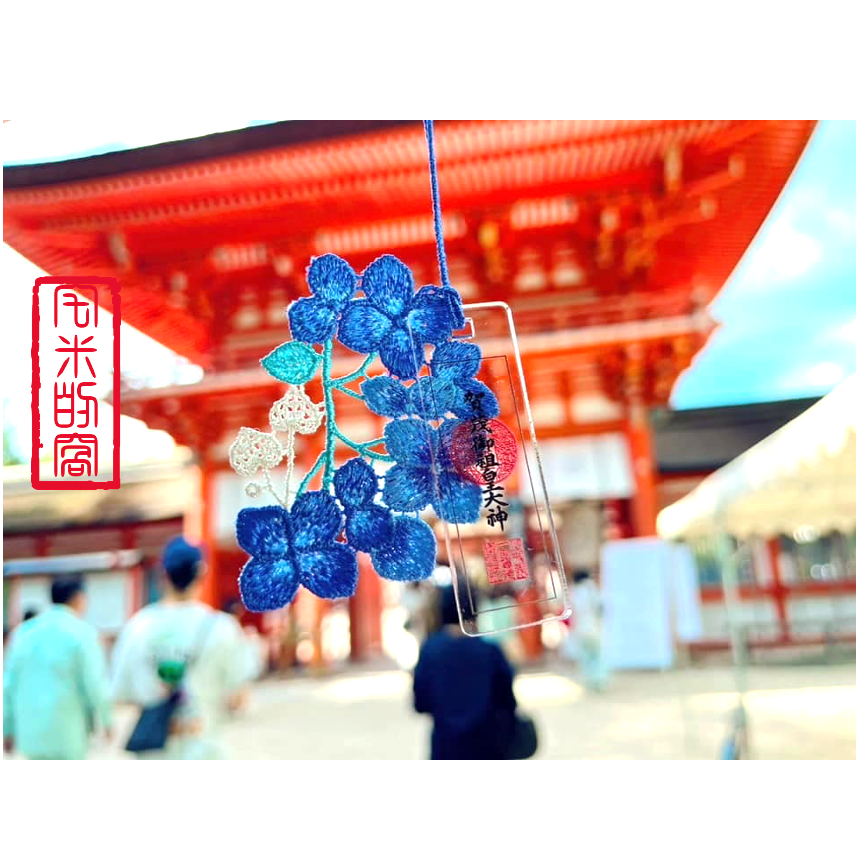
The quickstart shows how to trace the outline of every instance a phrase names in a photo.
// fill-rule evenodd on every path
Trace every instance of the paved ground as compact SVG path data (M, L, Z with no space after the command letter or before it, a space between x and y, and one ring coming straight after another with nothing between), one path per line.
M704 667L615 675L607 692L597 696L582 689L572 668L555 664L539 671L519 674L515 687L520 704L536 719L541 737L540 757L562 759L716 759L729 726L729 715L736 701L733 674L729 667ZM410 706L410 676L399 669L383 668L345 672L323 677L268 680L256 685L248 712L231 726L228 737L234 759L414 759L426 756L428 720L412 713ZM787 667L755 667L748 671L749 694L746 699L751 727L752 756L759 759L855 759L855 664ZM119 756L115 749L102 747L93 753L99 759Z

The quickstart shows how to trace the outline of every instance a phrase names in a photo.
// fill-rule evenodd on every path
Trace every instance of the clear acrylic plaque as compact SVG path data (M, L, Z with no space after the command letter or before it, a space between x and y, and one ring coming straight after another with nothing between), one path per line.
M437 499L441 500L453 483L438 481L442 471L454 470L459 478L480 486L483 502L474 523L450 523L440 520L436 527L438 538L445 544L459 609L461 628L469 636L482 636L568 618L571 612L564 567L543 477L539 449L532 421L511 310L504 302L465 304L466 327L453 337L479 346L482 356L478 374L464 374L465 379L474 376L491 390L493 399L480 391L464 396L477 409L470 420L448 420L431 447ZM499 415L487 419L483 399L499 405ZM433 388L420 389L423 398L434 398ZM439 420L430 424L438 427L445 424Z

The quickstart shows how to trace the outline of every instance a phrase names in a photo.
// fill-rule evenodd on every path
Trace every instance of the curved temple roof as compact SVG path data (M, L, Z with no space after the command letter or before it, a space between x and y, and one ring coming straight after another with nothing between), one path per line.
M310 256L330 250L347 256L357 270L386 249L400 254L429 281L436 279L425 144L420 122L298 122L277 124L60 163L4 168L5 241L49 273L117 275L122 282L124 320L194 361L209 364L230 331L240 289L277 290L285 302L304 290L303 272ZM722 287L767 215L802 152L815 123L808 121L439 121L437 131L440 184L454 284L473 282L470 299L504 299L512 305L520 328L544 332L588 306L630 321L627 309L664 301L684 305L694 293L701 307ZM532 264L553 276L568 266L566 278L529 287L529 271Z

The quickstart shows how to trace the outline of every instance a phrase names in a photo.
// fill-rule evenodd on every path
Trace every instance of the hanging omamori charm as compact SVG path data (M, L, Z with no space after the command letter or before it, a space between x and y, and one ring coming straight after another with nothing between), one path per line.
M275 610L291 602L301 585L322 598L333 599L353 596L358 582L357 552L368 553L378 575L397 582L428 579L436 562L436 538L419 514L430 505L438 518L453 524L470 524L478 517L482 503L481 478L464 469L457 456L460 437L471 422L494 420L501 413L495 394L476 377L482 360L479 346L452 337L466 325L460 295L449 284L443 245L431 122L426 121L434 214L442 285L416 288L410 268L391 254L377 258L359 276L346 261L331 253L313 259L306 273L311 295L296 300L287 311L292 338L260 360L265 371L288 387L269 412L270 433L243 427L230 449L230 464L242 477L262 476L245 488L251 498L268 491L277 505L241 509L236 520L237 542L251 557L240 573L239 586L244 605L251 611ZM372 413L388 419L381 439L353 441L336 424L336 396L360 400ZM295 434L312 435L325 422L325 447L291 497ZM366 358L354 372L337 378L332 375L334 343ZM303 386L320 376L324 402L313 404ZM270 474L286 460L284 491L278 492ZM339 443L353 450L355 456L338 466L335 455ZM368 370L376 360L386 371L369 377ZM390 465L381 478L375 464ZM320 475L319 488L310 489Z

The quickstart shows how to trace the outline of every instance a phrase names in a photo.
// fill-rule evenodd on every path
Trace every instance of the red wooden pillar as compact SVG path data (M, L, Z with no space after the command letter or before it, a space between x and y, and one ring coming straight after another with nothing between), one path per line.
M143 568L142 563L138 562L131 567L129 579L129 590L128 617L133 615L143 606ZM122 529L121 548L131 550L136 547L136 532L134 526L127 526Z
M643 349L639 344L628 347L625 371L625 388L628 413L626 431L635 487L632 505L632 518L635 536L655 536L658 511L657 473L652 431L649 424L643 384L645 359Z
M537 624L541 618L537 603L542 596L537 585L532 585L519 596L518 600L520 604L519 615L521 623L533 623L533 625L518 630L522 645L525 662L537 662L543 657L544 647L542 640L542 627Z
M635 487L632 508L632 517L635 536L655 536L658 511L658 500L655 456L651 429L646 418L646 410L640 406L630 411L630 417L626 430Z
M329 602L309 593L309 602L311 606L311 639L313 650L310 666L314 671L320 671L327 665L323 650L323 639L322 635L323 621L329 608Z
M192 468L196 474L198 494L194 495L191 506L184 519L184 533L187 541L204 546L207 566L200 594L201 600L217 608L220 599L218 585L218 559L216 545L212 531L212 526L215 498L215 471L212 464L204 460L200 466Z
M784 584L781 576L780 557L781 553L780 542L776 536L767 540L767 546L771 577L770 590L776 609L780 632L780 639L789 640L790 630L787 609L787 588Z
M362 661L380 653L382 649L382 629L381 625L382 607L382 585L369 560L364 554L359 559L359 579L356 592L349 602L350 636L350 661Z

